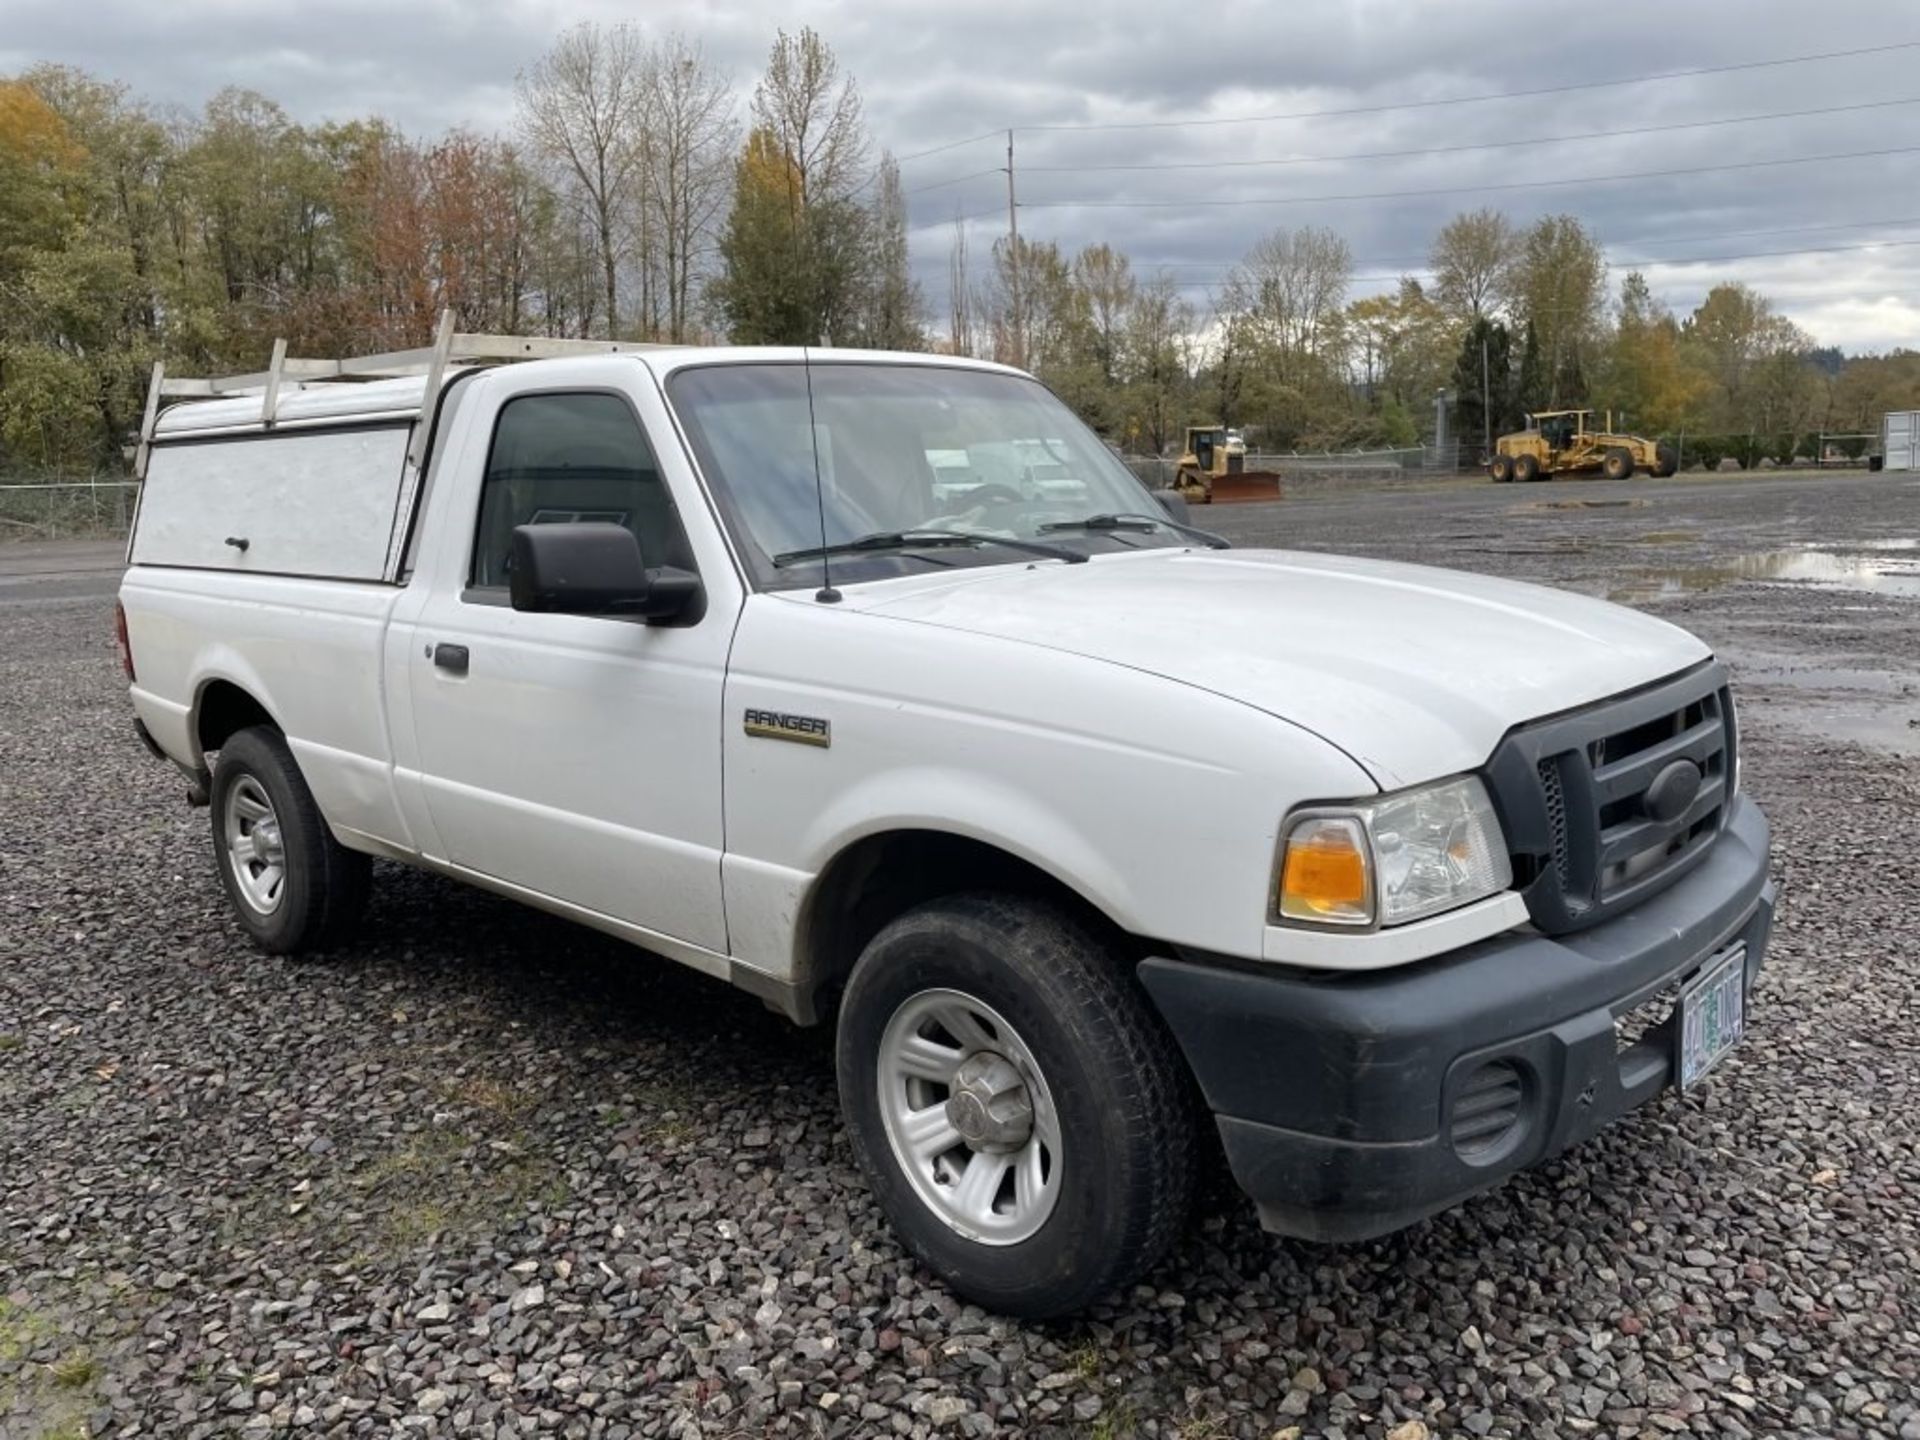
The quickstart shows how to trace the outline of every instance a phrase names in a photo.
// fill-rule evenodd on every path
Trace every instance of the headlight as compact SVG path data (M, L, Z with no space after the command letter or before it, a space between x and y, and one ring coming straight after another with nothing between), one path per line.
M1740 792L1740 733L1737 700L1730 684L1725 691L1728 708L1728 750L1729 796L1737 796Z
M1284 921L1337 926L1397 925L1445 911L1506 890L1513 880L1503 834L1480 779L1468 776L1350 806L1317 808L1289 824L1275 886L1274 917Z

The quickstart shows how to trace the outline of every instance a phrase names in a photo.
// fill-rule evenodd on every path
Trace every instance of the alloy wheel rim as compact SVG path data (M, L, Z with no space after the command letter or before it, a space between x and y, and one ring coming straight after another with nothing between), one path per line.
M272 802L260 780L250 774L239 777L227 791L222 817L227 863L241 897L252 911L262 916L274 914L283 898L286 875L284 836Z
M918 992L899 1005L882 1034L877 1065L881 1118L895 1159L922 1203L948 1227L972 1241L999 1246L1018 1244L1038 1232L1052 1213L1061 1189L1063 1153L1057 1108L1029 1045L995 1009L965 992L943 988Z

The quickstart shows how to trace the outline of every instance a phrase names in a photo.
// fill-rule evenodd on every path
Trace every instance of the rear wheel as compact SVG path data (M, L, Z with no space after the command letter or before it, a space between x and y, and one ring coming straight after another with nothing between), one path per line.
M1070 912L1045 902L1012 896L974 895L941 899L912 910L883 929L862 954L842 999L837 1040L839 1091L855 1151L885 1212L906 1247L957 1292L993 1310L1030 1319L1065 1314L1132 1280L1154 1263L1184 1224L1195 1165L1195 1117L1183 1060L1117 957Z
M1497 483L1507 483L1513 481L1514 475L1513 458L1502 454L1494 456L1489 465L1489 473L1492 480Z
M1516 482L1531 483L1541 478L1541 470L1538 458L1530 454L1522 454L1513 460L1513 476Z
M1667 478L1676 473L1678 468L1678 453L1672 445L1661 443L1656 448L1656 462L1653 473L1658 478Z
M1606 452L1602 465L1603 473L1609 480L1622 480L1630 478L1634 474L1635 466L1632 454L1623 447L1613 447Z
M273 954L291 954L325 949L345 938L363 911L370 887L370 858L340 845L327 827L280 732L261 726L240 730L222 745L214 770L209 805L216 864L237 919L257 946Z

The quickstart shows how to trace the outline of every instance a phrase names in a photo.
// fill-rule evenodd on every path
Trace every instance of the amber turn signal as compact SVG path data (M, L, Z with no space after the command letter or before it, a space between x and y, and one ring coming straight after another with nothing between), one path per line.
M1288 837L1275 908L1280 918L1324 923L1363 925L1372 921L1372 901L1366 840L1359 820L1347 817L1324 816L1307 818L1296 823Z

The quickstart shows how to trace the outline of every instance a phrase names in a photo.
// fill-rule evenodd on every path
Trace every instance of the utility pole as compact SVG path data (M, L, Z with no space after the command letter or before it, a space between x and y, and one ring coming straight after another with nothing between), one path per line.
M1486 455L1491 457L1492 449L1490 396L1490 375L1487 333L1483 327L1481 344L1483 380L1482 397L1483 421L1483 448Z
M1024 331L1024 317L1021 300L1020 261L1014 162L1014 130L1009 128L1007 134L1007 162L1006 166L1008 209L1010 285L1010 323L1012 350L1011 363L1018 368L1025 368Z

